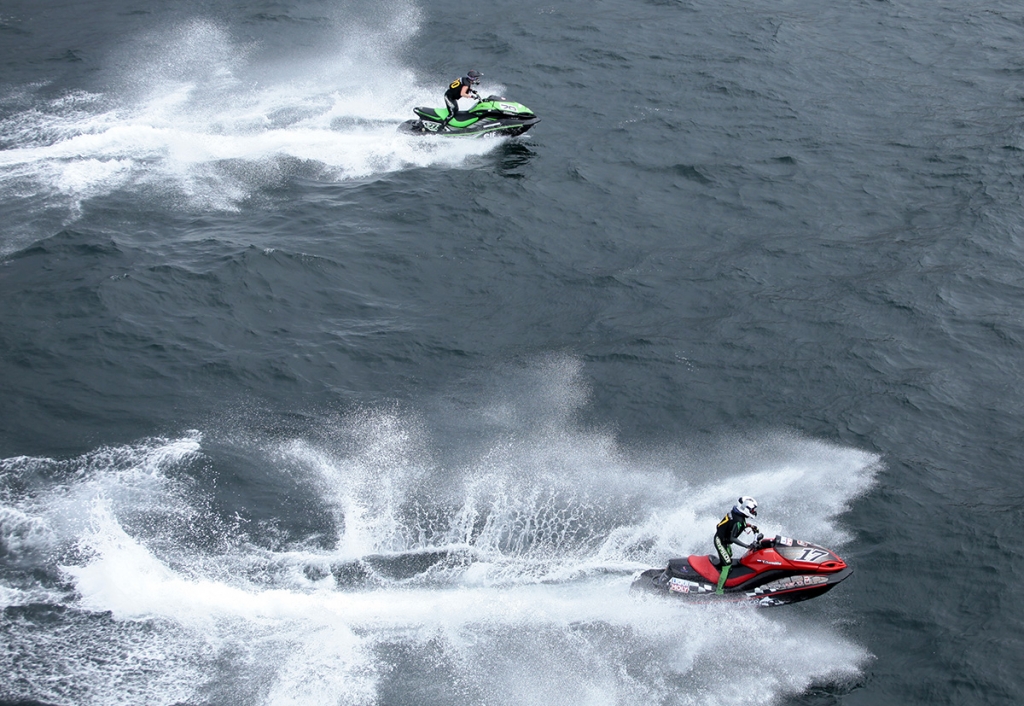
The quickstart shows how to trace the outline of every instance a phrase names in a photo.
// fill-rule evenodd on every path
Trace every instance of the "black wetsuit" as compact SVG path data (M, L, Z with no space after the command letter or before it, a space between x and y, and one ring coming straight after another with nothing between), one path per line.
M447 117L444 122L445 125L455 117L458 110L458 101L462 96L462 90L464 86L469 86L472 93L472 84L469 77L463 77L452 82L444 95L445 104L449 112Z
M714 544L721 562L720 576L718 584L717 591L721 592L727 578L732 561L731 543L747 548L751 546L739 540L739 536L747 526L747 517L733 509L718 523L714 540Z
M731 544L736 544L748 549L750 545L738 540L739 536L747 526L746 517L732 509L717 525L714 543L723 565L731 562L732 557Z

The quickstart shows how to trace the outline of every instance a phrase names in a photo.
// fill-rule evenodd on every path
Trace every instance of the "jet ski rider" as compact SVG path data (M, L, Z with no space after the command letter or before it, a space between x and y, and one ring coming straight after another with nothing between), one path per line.
M718 523L714 540L714 544L721 562L721 568L716 590L716 595L723 595L723 589L732 565L732 553L731 544L735 544L748 549L752 546L739 540L739 535L749 528L756 534L758 530L755 526L747 524L748 519L757 516L757 502L753 497L743 496L738 499L738 504Z
M472 97L480 101L479 95L472 87L478 85L482 76L480 72L473 70L469 70L467 75L452 82L444 95L445 104L448 110L448 115L442 123L440 130L445 129L450 121L455 117L458 110L458 99L463 98Z

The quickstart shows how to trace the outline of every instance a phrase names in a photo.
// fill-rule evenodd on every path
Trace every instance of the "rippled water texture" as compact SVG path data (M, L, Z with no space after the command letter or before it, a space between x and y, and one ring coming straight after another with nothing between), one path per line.
M833 8L810 2L435 3L304 0L270 3L50 2L0 5L0 704L680 704L1012 704L1022 688L1021 544L1022 156L1024 10L1013 3L856 2ZM812 602L763 611L630 598L634 573L710 546L714 524L741 493L759 498L761 528L833 547L855 570L849 581ZM447 140L399 133L415 106L439 106L445 85L472 67L485 73L482 89L531 106L542 121L521 139Z

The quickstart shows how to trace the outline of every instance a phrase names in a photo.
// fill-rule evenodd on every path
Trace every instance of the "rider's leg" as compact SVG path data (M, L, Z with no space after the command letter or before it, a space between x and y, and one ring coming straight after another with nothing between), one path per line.
M715 547L718 553L721 565L720 574L715 593L720 596L724 591L724 586L731 568L732 558L731 547L722 544L721 540L716 536L714 541Z
M445 103L449 113L442 123L440 129L446 128L448 124L455 116L458 110L458 103L450 100L446 94L445 99Z

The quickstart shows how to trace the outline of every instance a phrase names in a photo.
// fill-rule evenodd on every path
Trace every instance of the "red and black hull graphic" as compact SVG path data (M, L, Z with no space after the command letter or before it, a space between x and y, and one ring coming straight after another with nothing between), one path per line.
M715 593L720 572L716 556L698 555L671 560L665 569L650 569L637 576L631 587L632 592L666 595L692 600L706 601L744 602L766 607L798 602L822 595L850 576L853 570L833 552L817 545L782 537L760 543L733 566L721 594Z

